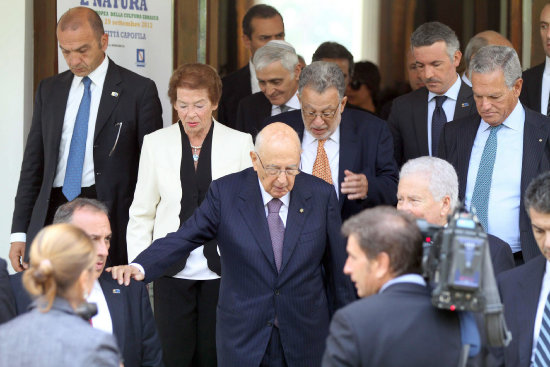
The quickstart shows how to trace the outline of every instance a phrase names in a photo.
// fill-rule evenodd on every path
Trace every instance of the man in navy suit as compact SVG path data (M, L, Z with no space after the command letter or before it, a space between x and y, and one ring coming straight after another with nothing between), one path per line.
M549 334L548 322L543 322L543 316L546 320L548 313L544 311L550 289L550 173L546 172L540 175L531 182L524 196L525 208L531 220L531 226L539 251L539 256L523 265L501 274L498 279L499 288L504 307L505 316L508 328L512 333L512 340L508 347L494 351L498 361L497 365L514 366L546 366L550 364L550 354L540 352L537 344L542 333Z
M78 198L61 206L56 212L53 223L70 223L80 228L89 236L96 246L97 258L94 269L97 279L87 301L95 303L98 307L98 312L91 320L92 326L114 335L124 360L124 366L128 367L155 366L162 366L162 351L146 287L142 284L137 282L129 287L122 287L107 273L103 272L108 254L112 234L106 206L94 199ZM22 272L12 276L12 284L16 298L18 314L26 312L31 300L28 294L22 286L21 278Z
M213 181L206 198L190 219L183 224L178 231L156 241L138 256L131 265L112 268L113 277L127 284L133 279L150 281L160 276L174 263L204 242L214 238L218 241L223 272L218 305L216 339L219 366L320 366L331 313L356 298L352 285L342 272L345 260L344 240L340 234L340 219L337 200L333 187L318 178L300 172L300 141L295 131L284 123L274 123L264 128L257 137L255 151L251 152L252 168Z
M333 185L338 196L342 220L366 208L382 204L394 205L396 201L398 170L392 155L393 149L391 134L385 122L369 113L356 110L345 109L347 100L344 94L346 89L345 78L340 68L333 62L316 61L309 65L302 71L299 82L298 93L302 110L287 112L267 119L264 124L276 121L282 121L293 127L298 133L302 141L301 168L304 172L322 177L318 168L323 157L326 157L330 170L323 178Z
M498 237L510 245L517 265L540 255L530 227L530 222L524 207L522 195L532 179L542 172L550 169L550 119L523 106L518 100L522 88L521 65L514 49L504 46L486 46L479 50L473 57L470 63L470 77L478 114L446 124L440 138L439 156L452 164L457 171L459 182L459 199L464 200L467 209L476 208L476 212L487 233ZM492 166L486 163L493 161Z
M351 277L361 299L337 311L332 321L323 362L323 367L350 366L409 366L413 367L436 366L457 366L461 347L461 332L457 313L435 308L431 303L430 291L421 275L422 237L413 217L392 207L379 207L366 210L344 222L343 231L348 238L347 247L348 257L343 271Z

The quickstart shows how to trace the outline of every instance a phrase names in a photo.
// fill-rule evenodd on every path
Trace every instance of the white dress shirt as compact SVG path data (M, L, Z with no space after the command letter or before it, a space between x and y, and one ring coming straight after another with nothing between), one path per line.
M546 265L545 272L543 276L541 290L538 303L534 326L533 334L533 338L531 360L531 364L534 362L536 346L538 339L542 322L542 319L548 295L550 292L550 262L546 260Z
M446 116L448 123L454 119L454 114L457 100L459 92L461 85L461 79L457 73L457 77L454 83L443 95L447 97L442 106ZM427 121L428 141L429 155L432 156L432 119L434 111L436 106L435 97L440 95L430 92L428 94L428 108Z
M543 74L542 82L541 97L541 108L540 112L546 116L547 112L548 103L550 95L550 58L546 55L545 62L545 66Z
M90 88L91 96L87 137L85 154L82 173L82 178L81 187L88 187L95 184L94 166L93 157L93 141L99 105L103 87L108 67L108 58L106 55L103 62L93 71L88 76L91 80ZM53 187L62 187L64 181L71 140L78 111L84 91L83 77L74 75L72 83L70 88L65 112L56 171L53 183ZM12 233L10 237L10 242L26 242L26 233L19 232L17 233Z
M114 333L113 332L113 327L109 309L107 304L106 299L100 284L98 280L95 280L93 288L90 294L87 299L87 302L96 303L98 312L92 319L92 326L97 329L104 331L110 334Z
M521 251L519 223L521 188L521 181L525 112L519 101L512 112L503 123L503 127L497 133L497 149L492 178L488 210L488 233L498 237L509 244L513 252ZM490 133L489 124L481 120L473 145L470 158L465 196L465 206L470 209L471 201L483 150Z
M250 79L252 95L253 94L261 91L257 78L255 68L252 62L252 60L249 61Z
M333 185L339 198L339 149L340 135L339 124L334 132L326 141L324 145L324 148L327 155L330 167ZM315 137L312 136L310 132L304 129L304 134L302 142L301 169L304 173L312 174L314 163L317 155L318 141Z
M301 107L299 100L296 93L283 105L285 105L289 108L288 111L291 111L300 109ZM271 117L279 114L283 112L280 105L272 105Z

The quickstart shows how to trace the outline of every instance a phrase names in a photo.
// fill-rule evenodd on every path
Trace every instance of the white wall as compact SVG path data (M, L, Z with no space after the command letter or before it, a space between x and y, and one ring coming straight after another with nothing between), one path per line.
M0 171L2 175L0 182L0 257L8 260L10 228L15 195L23 153L24 143L32 115L33 85L33 11L32 0L20 0L16 1L0 1L0 14L5 15L0 23L0 90ZM10 265L10 272L14 272Z

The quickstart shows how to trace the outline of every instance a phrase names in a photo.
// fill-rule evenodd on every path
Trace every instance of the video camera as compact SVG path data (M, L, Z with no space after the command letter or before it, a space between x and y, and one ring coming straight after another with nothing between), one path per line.
M446 227L433 225L421 219L417 220L417 224L424 238L422 264L423 276L432 288L431 299L433 305L438 308L453 311L460 311L483 312L485 316L485 323L489 345L494 346L507 346L511 340L511 335L506 326L503 315L503 308L497 288L490 255L488 237L475 215L466 211L461 203L450 217Z

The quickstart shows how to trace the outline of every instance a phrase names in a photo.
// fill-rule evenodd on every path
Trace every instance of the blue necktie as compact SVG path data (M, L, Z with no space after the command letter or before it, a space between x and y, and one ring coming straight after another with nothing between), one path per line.
M533 366L538 367L546 366L550 366L550 303L547 297L544 310L538 339L537 344L535 350L534 362Z
M497 132L503 126L501 125L490 127L490 133L485 145L482 155L477 174L471 202L471 207L476 208L476 214L485 231L488 231L488 207L490 191L491 187L493 170L496 156L497 146Z
M432 118L432 156L436 156L438 151L439 141L440 136L444 126L447 121L445 112L442 107L443 104L447 98L447 96L436 96L435 99L436 106L433 113Z
M77 197L81 192L81 186L83 166L85 154L88 129L88 123L90 111L91 96L90 87L91 81L87 76L82 79L84 86L84 91L78 111L72 135L64 180L62 191L69 202Z
M279 214L280 209L283 204L281 200L275 198L267 203L268 209L268 214L267 218L274 255L277 270L280 270L282 259L283 248L284 234L285 228L282 220Z

